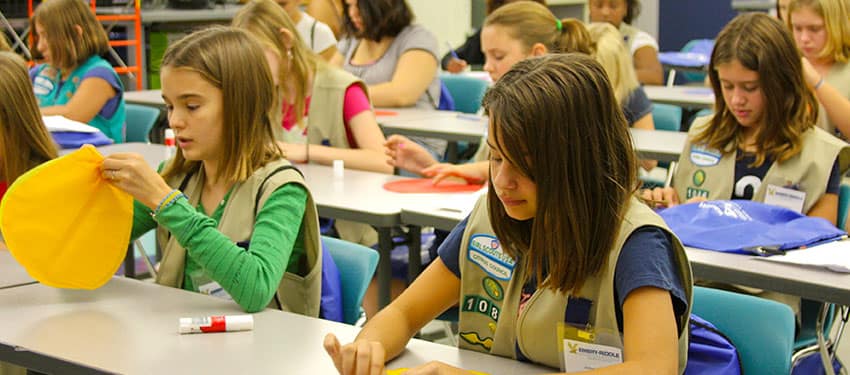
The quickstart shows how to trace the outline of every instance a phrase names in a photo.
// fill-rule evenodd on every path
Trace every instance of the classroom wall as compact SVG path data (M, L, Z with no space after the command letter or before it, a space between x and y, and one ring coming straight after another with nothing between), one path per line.
M713 39L726 23L730 21L738 13L732 9L730 0L669 0L660 2L658 24L659 35L658 39L661 51L679 50L690 40L704 38Z
M632 21L632 25L648 33L657 40L659 31L659 0L641 0L641 11L637 19Z
M416 21L432 31L438 39L439 45L439 50L441 54L448 52L447 42L454 46L458 46L464 42L468 33L471 31L470 23L472 7L470 1L446 0L408 0L409 4L412 8L416 17Z

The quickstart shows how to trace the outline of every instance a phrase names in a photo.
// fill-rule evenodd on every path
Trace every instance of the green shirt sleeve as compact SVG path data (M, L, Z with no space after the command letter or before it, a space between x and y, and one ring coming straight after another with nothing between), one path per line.
M274 296L295 248L307 201L307 192L301 184L289 183L279 188L271 194L257 215L248 251L238 246L218 230L216 221L193 208L186 198L180 198L172 205L160 211L156 218L158 223L168 229L191 258L203 267L207 275L222 286L237 303L247 312L255 312L264 309Z
M151 230L156 228L157 224L150 214L152 210L138 201L134 199L133 222L131 234L131 242L134 241L144 234Z

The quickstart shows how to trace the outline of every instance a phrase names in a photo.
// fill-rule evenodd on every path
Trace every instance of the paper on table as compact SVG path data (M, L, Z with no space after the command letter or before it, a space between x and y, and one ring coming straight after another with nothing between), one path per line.
M66 117L55 115L57 116L43 116L43 120L49 132L67 132L90 133L95 133L99 131L98 129L89 125L65 118Z
M789 251L784 255L780 256L760 257L754 258L762 260L813 267L822 268L835 272L844 273L850 273L850 241L844 240L842 241L835 241L805 249Z

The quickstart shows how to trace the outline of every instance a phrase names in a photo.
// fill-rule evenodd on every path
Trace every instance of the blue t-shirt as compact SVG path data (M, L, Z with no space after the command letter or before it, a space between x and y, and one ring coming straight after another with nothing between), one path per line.
M743 153L744 154L736 159L735 170L735 183L732 196L732 199L752 200L756 190L760 187L762 181L769 169L773 164L773 159L768 157L762 165L755 167L749 166L755 162L755 154ZM826 193L831 194L838 194L840 187L840 174L838 160L833 165L826 189ZM741 152L739 149L739 156Z
M619 327L622 332L622 306L629 293L638 288L648 286L670 291L675 315L680 318L687 310L688 302L681 280L678 275L673 247L668 233L657 227L647 226L635 230L625 242L623 246L615 268L614 283L614 298L617 303L615 310ZM451 272L460 278L459 256L462 243L463 233L467 227L468 217L453 229L438 250L439 257Z
M642 87L637 87L626 97L621 106L628 123L629 127L632 127L634 123L652 112L652 103L646 94Z

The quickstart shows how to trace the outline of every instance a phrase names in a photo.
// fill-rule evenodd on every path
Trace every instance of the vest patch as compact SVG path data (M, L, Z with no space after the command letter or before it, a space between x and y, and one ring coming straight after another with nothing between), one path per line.
M34 94L41 96L49 94L53 90L54 86L53 82L47 78L41 75L37 75L34 80L33 85Z
M481 338L478 333L473 331L467 332L460 332L459 337L468 343L474 345L480 346L484 348L488 351L491 350L493 344L493 340L491 337L487 337Z
M485 277L482 281L482 285L486 293L492 298L497 301L501 301L503 299L504 295L503 289L501 285L495 280L489 277Z
M703 167L707 167L716 165L720 162L722 155L719 151L711 149L706 148L702 146L692 145L690 152L690 160L694 165Z
M495 236L483 234L475 234L470 237L468 247L467 258L478 266L489 275L499 280L510 280L515 265L515 261L509 256L503 253L499 241Z
M481 296L473 295L464 296L463 302L461 307L463 312L473 312L485 315L494 320L498 321L500 313L500 308L493 302Z
M690 199L694 197L703 197L708 198L710 192L708 190L698 189L690 187L687 187L686 192L686 199Z
M692 177L692 181L695 186L700 187L704 183L706 178L706 172L700 169L694 173Z

